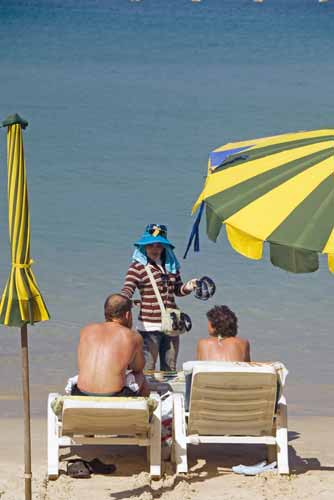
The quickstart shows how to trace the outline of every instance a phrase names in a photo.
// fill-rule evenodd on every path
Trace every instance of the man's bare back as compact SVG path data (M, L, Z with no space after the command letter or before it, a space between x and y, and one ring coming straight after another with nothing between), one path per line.
M116 294L109 297L109 309L106 309L107 301L105 307L106 322L87 325L81 330L78 351L78 362L79 374L77 386L79 390L85 393L104 394L116 393L122 390L126 384L126 369L132 369L140 387L144 381L143 370L145 362L143 352L143 341L141 335L131 329L132 323L131 309L118 317L108 316L114 310L118 311L122 306L122 300L127 300Z
M91 324L82 329L80 336L80 341L78 349L78 363L79 371L78 386L82 391L96 393L107 393L120 391L125 386L125 373L128 368L138 371L142 371L144 367L144 360L140 353L142 349L142 339L139 334L126 327L111 323Z
M207 313L208 321L208 329L209 337L198 341L197 348L197 360L238 361L250 362L250 346L248 340L237 338L237 319L234 313L226 306L216 306Z

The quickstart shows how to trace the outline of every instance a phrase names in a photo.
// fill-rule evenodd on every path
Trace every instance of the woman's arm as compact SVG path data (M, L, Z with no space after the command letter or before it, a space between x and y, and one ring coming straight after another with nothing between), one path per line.
M181 278L181 276L179 272L177 272L176 275L176 280L174 288L174 292L175 296L180 297L188 295L192 292L191 291L186 288L186 284L184 284Z
M136 268L135 263L131 264L128 270L121 293L124 296L130 299L131 299L138 285L141 278L141 274L140 271Z

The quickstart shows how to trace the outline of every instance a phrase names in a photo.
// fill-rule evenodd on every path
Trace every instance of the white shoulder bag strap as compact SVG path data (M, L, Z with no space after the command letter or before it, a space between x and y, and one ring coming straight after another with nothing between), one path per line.
M162 313L166 313L166 309L161 297L160 291L159 290L152 272L149 265L146 265L145 268L151 283L154 291L160 308Z

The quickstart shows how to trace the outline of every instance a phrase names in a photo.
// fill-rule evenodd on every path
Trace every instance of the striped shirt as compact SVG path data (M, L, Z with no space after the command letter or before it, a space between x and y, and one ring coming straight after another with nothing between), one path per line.
M139 320L141 324L139 329L150 330L159 330L161 327L161 311L152 285L144 265L134 261L129 267L121 294L131 299L136 289L138 289L141 297L141 303L139 315ZM179 297L187 295L192 292L186 290L179 272L175 274L164 272L162 268L154 263L149 263L151 270L156 282L161 295L162 300L166 308L176 308L175 296Z

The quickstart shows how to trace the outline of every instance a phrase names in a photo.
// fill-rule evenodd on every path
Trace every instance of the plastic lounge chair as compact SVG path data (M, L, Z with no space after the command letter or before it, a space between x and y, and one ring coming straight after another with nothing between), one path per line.
M65 396L63 400L61 418L57 417L51 406L52 401L61 395L52 392L48 398L48 477L54 479L59 476L59 451L61 447L66 447L89 444L94 445L137 445L147 447L150 472L151 477L160 477L161 473L161 411L160 396L155 393L151 393L149 398L95 397ZM150 419L149 399L156 401L156 407Z
M188 413L185 410L183 394L174 394L173 429L173 450L172 457L176 464L177 473L184 473L188 472L187 453L187 446L191 444L195 445L203 443L267 444L267 458L269 463L277 460L279 474L289 474L288 452L287 405L283 392L283 387L279 385L280 389L279 399L276 405L278 375L274 367L269 364L259 364L206 361L184 363L183 368L186 376L192 372L192 379Z

